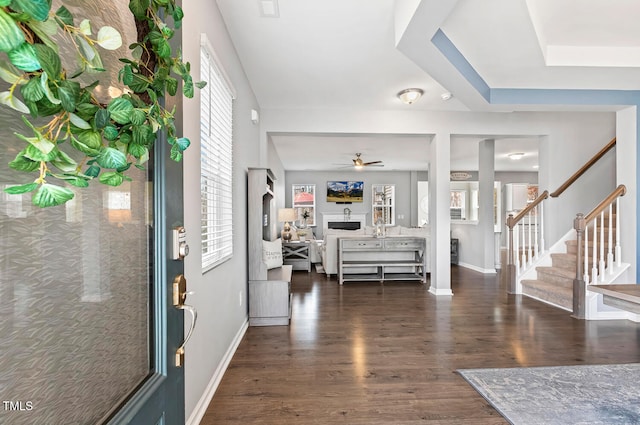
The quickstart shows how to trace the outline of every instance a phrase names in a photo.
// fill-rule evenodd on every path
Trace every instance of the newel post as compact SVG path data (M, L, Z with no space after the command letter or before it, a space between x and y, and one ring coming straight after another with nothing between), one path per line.
M584 251L584 234L586 227L584 215L579 212L574 220L574 228L576 231L577 242L576 267L576 275L573 282L573 312L572 317L579 319L585 319L586 308L585 304L586 296L586 289L584 279L583 261Z
M516 293L516 275L514 251L513 226L515 226L513 214L509 214L507 219L506 224L508 228L508 242L507 265L507 273L508 293L512 294Z

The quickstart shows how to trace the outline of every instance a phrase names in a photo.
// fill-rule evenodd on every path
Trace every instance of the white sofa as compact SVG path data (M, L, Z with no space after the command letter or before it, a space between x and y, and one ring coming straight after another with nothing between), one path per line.
M328 276L337 274L338 238L358 237L369 236L373 235L374 228L367 226L364 229L354 230L324 229L322 249L321 254L324 271ZM420 236L426 238L426 246L427 250L426 254L427 272L430 272L430 227L413 228L409 228L401 226L391 226L386 228L386 237L411 236Z

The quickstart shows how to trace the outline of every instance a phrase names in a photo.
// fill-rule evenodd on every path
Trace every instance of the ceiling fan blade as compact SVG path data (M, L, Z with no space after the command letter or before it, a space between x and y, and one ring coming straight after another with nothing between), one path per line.
M379 164L383 162L381 161L370 161L372 162L368 162L361 164L364 166L368 166L376 164Z

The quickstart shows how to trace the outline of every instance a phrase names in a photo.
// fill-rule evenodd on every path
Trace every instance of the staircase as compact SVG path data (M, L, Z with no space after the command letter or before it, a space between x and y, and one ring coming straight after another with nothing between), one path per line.
M508 239L507 268L510 293L523 294L571 312L576 319L616 318L619 312L606 311L600 308L602 301L595 292L589 290L590 285L607 285L615 282L630 266L621 262L620 221L616 214L619 199L626 193L625 185L619 185L586 216L578 212L574 221L574 228L548 249L545 248L544 234L545 208L547 197L558 197L606 153L616 145L615 137L553 193L544 192L515 215L507 217Z
M556 306L569 311L573 311L573 283L576 275L577 261L577 239L569 239L560 244L564 247L564 252L550 252L548 255L551 265L535 266L535 279L521 279L522 294ZM605 238L604 253L609 252L608 235L609 229L606 225L603 229ZM588 262L588 272L592 274L593 260L590 255ZM613 214L612 227L612 232L615 233L615 214ZM589 242L588 253L593 251L593 243ZM596 234L600 234L599 224L596 228ZM604 221L608 223L608 213Z

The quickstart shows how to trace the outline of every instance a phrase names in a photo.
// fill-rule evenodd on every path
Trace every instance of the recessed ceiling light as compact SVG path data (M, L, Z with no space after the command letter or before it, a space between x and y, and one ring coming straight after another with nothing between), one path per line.
M272 17L276 18L279 17L279 13L278 0L259 0L260 8L260 13L262 17Z
M445 92L441 94L441 99L444 101L450 100L452 97L452 93L448 92Z
M512 153L508 154L508 157L513 160L518 160L522 158L525 154L521 152L516 152L518 153Z
M534 170L535 169L539 169L539 165L533 165Z

